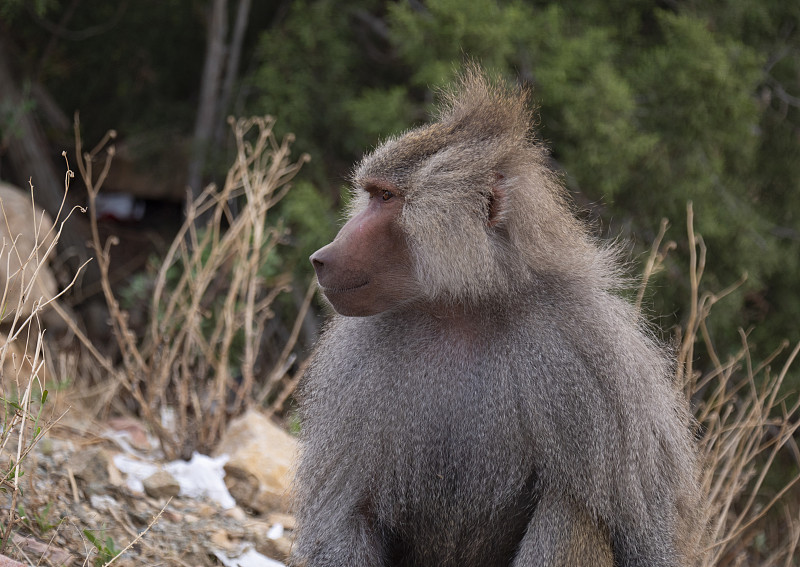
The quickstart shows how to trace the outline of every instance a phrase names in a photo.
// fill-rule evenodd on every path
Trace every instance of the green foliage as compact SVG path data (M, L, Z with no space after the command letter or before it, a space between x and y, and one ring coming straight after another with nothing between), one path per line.
M348 176L353 156L374 144L379 137L398 132L407 126L412 110L406 88L396 85L387 89L370 87L363 79L368 75L359 63L358 45L341 39L351 35L351 23L356 13L375 3L367 1L351 3L344 7L334 0L312 1L292 2L283 25L262 33L258 48L261 64L249 80L258 93L257 103L250 108L259 113L270 113L280 117L275 129L279 136L292 131L296 137L295 149L310 154L311 162L305 166L295 187L278 207L278 214L285 219L290 232L291 250L283 249L272 259L285 262L304 278L310 277L309 254L330 240L335 231L335 218L331 211L335 192ZM377 68L371 78L376 81L382 74Z
M575 25L574 16L553 4L532 20L530 34L535 42L534 96L542 106L542 132L553 147L554 154L567 171L573 188L583 191L594 200L600 199L611 203L636 166L652 152L657 140L656 136L642 127L637 102L637 93L623 76L624 70L619 61L623 48L616 42L613 30L601 27Z
M57 97L58 106L70 117L75 110L82 110L82 125L87 139L100 139L108 128L113 127L126 134L181 129L188 131L194 120L195 105L190 102L199 90L205 44L204 0L166 0L147 4L146 9L137 9L136 3L114 2L87 2L72 6L72 1L36 0L32 4L37 13L35 17L23 18L27 11L23 8L15 19L13 34L23 59L20 64ZM53 36L47 30L55 27L66 17L67 29L63 37ZM48 20L44 26L40 18Z
M423 3L358 2L343 10L327 0L298 2L282 24L262 36L262 64L255 76L261 103L269 102L268 110L292 118L289 127L312 140L317 170L337 171L384 137L413 125L425 116L434 89L448 81L467 58L477 60L492 71L530 83L541 114L537 135L545 140L579 203L590 203L610 233L634 242L637 255L651 242L663 216L676 226L667 236L682 243L686 202L694 202L696 227L710 249L704 282L708 289L720 290L748 272L748 284L716 310L719 327L758 326L751 338L767 348L785 336L796 340L800 302L792 284L800 278L800 157L797 143L800 117L800 7L776 0L759 3L736 0L679 3L666 10L644 0L627 0L613 4L572 0L552 2L430 0ZM687 290L681 279L689 252L681 246L654 282L657 299L651 310L668 326L681 316ZM362 53L382 45L383 68L376 72L373 58ZM377 21L383 26L382 43L371 37ZM313 184L324 191L325 178L317 174ZM338 182L329 183L333 195Z
M31 390L23 395L23 400L16 396L12 398L0 396L0 400L3 404L4 408L3 431L12 431L15 427L20 417L24 415L32 427L33 436L31 442L33 444L37 442L42 431L40 423L43 415L49 392L46 388L40 389L38 395L34 390L34 384L33 382L27 386ZM29 392L32 396L32 400L26 397ZM13 391L13 385L9 385L8 389ZM5 478L9 478L12 473L9 472Z
M412 70L411 79L415 85L426 87L441 85L451 77L458 63L467 57L475 58L489 69L502 69L512 59L525 35L525 21L531 16L531 9L521 2L501 3L491 0L478 0L470 2L460 2L456 0L430 0L421 11L415 4L405 2L388 4L388 21L390 28L390 35L402 58Z
M301 431L301 420L300 415L298 411L293 411L288 414L286 421L286 428L289 433L294 436L299 436Z
M133 275L119 291L120 305L127 310L141 309L143 305L150 309L157 276L163 260L155 255L148 259L146 270ZM165 270L165 296L172 297L177 289L184 284L184 280L197 281L199 273L206 270L211 256L214 243L205 239L208 228L197 230L198 242L204 242L205 246L200 252L198 262L187 267L182 256L177 256L173 264ZM200 330L204 339L210 343L220 324L220 319L230 315L226 310L226 296L224 292L229 284L226 278L230 274L226 273L220 275L212 287L214 292L206 295L202 304L203 308ZM279 249L273 248L268 254L264 252L269 243L263 242L258 244L262 250L263 263L259 266L258 275L265 287L270 288L287 269L288 258L279 256ZM239 374L245 346L244 330L238 327L233 335L227 360L231 373L235 375ZM184 321L165 321L167 305L161 302L157 312L153 314L162 325L181 327ZM237 313L243 312L245 307L241 297L237 297L231 309ZM180 311L187 312L191 309L192 296L187 294L184 298ZM314 243L312 231L309 231L305 237ZM315 218L307 215L303 221L307 224ZM287 195L286 199L295 192L291 190ZM239 269L234 264L232 271ZM145 335L139 338L145 341ZM302 249L302 246L291 250ZM288 213L289 219L294 217Z
M391 135L398 134L407 128L413 113L413 107L409 99L407 88L398 84L385 89L371 88L365 89L351 99L342 101L343 108L354 130L361 132L367 140L376 140Z
M7 139L12 139L20 135L19 120L24 116L35 108L35 103L30 97L28 84L26 85L22 94L23 103L19 105L12 104L7 100L0 100L0 140Z
M59 525L60 521L53 523L50 521L51 509L54 502L50 501L41 508L31 513L27 513L22 505L18 505L18 514L22 522L34 533L38 535L42 535Z
M305 267L308 262L308 258L314 251L327 243L335 227L335 220L331 210L332 206L331 200L326 195L322 194L307 180L299 180L280 204L279 214L284 220L290 229L289 237L292 247L283 247L270 259L279 264L278 269L283 271L288 267Z
M667 237L682 242L686 201L693 201L699 230L709 248L709 263L704 281L709 289L721 289L748 271L749 283L716 313L719 326L757 326L751 338L766 349L782 337L797 338L800 296L793 290L800 276L800 29L800 4L783 0L687 0L682 2L554 0L429 0L418 2L302 0L254 5L241 66L246 71L236 106L238 114L277 115L277 134L296 133L296 148L313 156L289 197L276 211L284 217L297 253L283 250L274 258L308 274L307 253L334 235L336 219L329 207L339 207L341 189L355 160L381 140L424 121L438 88L447 82L468 58L476 60L496 74L531 85L540 116L536 134L551 147L555 163L581 206L589 206L609 233L634 242L637 255L651 242L662 217L668 217L675 227ZM14 18L11 32L23 59L19 66L32 70L65 110L92 109L85 117L87 136L96 137L111 125L124 132L190 132L201 75L206 1L174 0L145 5L81 2L68 23L69 30L101 29L79 40L50 42L37 18L59 23L70 5L56 0L36 0L34 16L15 0L0 1L0 12ZM679 278L688 252L683 245L653 283L659 288L652 311L667 315L665 326L680 318L686 290ZM11 125L7 108L0 124ZM212 155L210 163L229 161Z
M328 155L328 148L340 148L338 153L355 154L373 141L351 125L353 105L359 105L358 74L364 70L359 67L357 45L342 39L350 35L350 21L357 9L369 2L352 2L346 7L334 0L309 1L303 0L292 3L283 26L264 32L259 43L259 58L263 62L250 80L259 93L257 106L260 110L280 117L276 130L279 135L292 131L297 137L296 149L311 154L312 161L308 168L317 182L325 178L325 160L334 156ZM381 124L392 127L399 117L384 115Z
M0 17L10 20L23 10L26 4L31 11L39 17L44 16L48 10L57 5L57 0L0 0Z
M695 18L663 12L658 14L664 42L654 46L631 74L630 80L646 102L642 106L644 127L659 137L654 153L658 159L647 160L645 177L663 185L669 183L669 201L677 203L680 208L671 207L664 211L674 218L687 199L702 200L718 206L697 215L707 223L701 231L709 238L720 232L720 223L711 216L715 213L728 216L746 191L747 180L744 176L752 169L753 157L758 140L755 133L758 117L756 105L751 93L757 84L760 62L753 52L740 44L715 38L701 21ZM731 197L726 203L724 196Z
M102 539L105 530L99 530L99 535L93 532L98 530L83 529L83 534L97 550L97 555L94 560L95 566L100 567L106 564L116 557L120 552L111 536Z

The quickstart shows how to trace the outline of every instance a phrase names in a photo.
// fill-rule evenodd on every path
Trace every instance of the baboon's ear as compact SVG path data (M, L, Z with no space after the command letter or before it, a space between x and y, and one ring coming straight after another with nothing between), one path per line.
M487 224L490 228L494 228L502 224L505 217L507 203L504 189L501 184L505 177L503 173L495 173L495 181L490 188L488 214L488 220Z

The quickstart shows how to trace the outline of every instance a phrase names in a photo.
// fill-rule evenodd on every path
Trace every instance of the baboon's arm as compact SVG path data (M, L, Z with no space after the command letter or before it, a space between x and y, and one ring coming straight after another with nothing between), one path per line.
M580 506L567 497L558 497L551 494L542 496L532 517L512 567L613 567L614 561L607 532L604 527L599 527Z
M290 567L383 567L382 557L377 536L374 529L369 529L366 520L357 512L346 513L342 510L334 511L328 510L329 517L314 523L316 536L305 537L295 542ZM332 524L327 526L322 523Z

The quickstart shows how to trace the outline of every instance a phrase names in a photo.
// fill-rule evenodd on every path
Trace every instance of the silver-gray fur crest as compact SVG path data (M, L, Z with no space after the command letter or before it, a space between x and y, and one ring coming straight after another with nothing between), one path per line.
M547 150L533 138L528 90L500 82L494 83L473 66L462 75L456 87L444 94L436 121L389 140L363 159L354 174L354 196L351 217L367 205L363 187L376 180L389 182L405 197L403 228L411 243L419 284L430 299L458 302L480 302L488 294L496 296L523 290L538 276L558 275L584 279L585 284L600 289L617 286L616 251L595 241L575 218L565 197L561 180L546 167ZM486 222L491 213L494 222Z

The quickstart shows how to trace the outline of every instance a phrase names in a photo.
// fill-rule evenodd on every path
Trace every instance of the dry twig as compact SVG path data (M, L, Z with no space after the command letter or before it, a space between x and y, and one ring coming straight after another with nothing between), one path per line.
M44 408L47 398L47 355L44 339L44 331L38 318L44 310L58 305L57 300L74 284L75 279L62 290L46 297L42 288L37 285L38 278L49 269L48 264L66 223L75 208L62 215L72 173L67 163L64 195L57 216L52 223L36 210L33 198L34 187L31 180L31 215L33 241L31 251L21 247L21 236L13 234L6 209L0 201L0 213L11 238L10 243L4 241L0 253L0 263L6 266L6 279L0 303L0 319L6 332L0 345L0 388L4 410L4 418L0 428L0 452L10 460L9 468L2 471L0 482L9 497L8 514L2 530L0 551L5 550L19 517L17 507L23 463L34 447L63 415L49 421L44 419ZM7 362L8 355L12 358L10 368ZM82 265L74 277L79 275Z
M271 307L277 296L291 287L289 273L265 277L264 266L285 233L280 223L268 219L268 212L288 192L289 184L308 156L290 162L291 135L278 142L273 132L274 119L267 117L231 121L237 148L236 158L221 189L211 185L186 206L186 217L155 276L147 336L137 338L109 283L110 249L115 240L101 242L94 212L97 194L110 166L113 151L108 152L97 180L93 178L92 163L108 139L83 156L79 169L88 189L92 237L102 279L102 287L111 316L113 332L123 358L120 368L99 353L77 329L72 329L123 390L130 393L144 419L159 438L168 458L188 457L192 450L209 450L219 438L230 414L237 414L253 401L259 348L266 321L274 316ZM264 398L276 394L272 391L286 372L285 364L295 346L298 334L293 331L275 368L260 391ZM238 199L241 208L235 216L228 203ZM197 218L209 218L206 228L197 229ZM76 121L76 146L81 148Z
M728 360L722 361L716 352L706 323L713 305L745 283L746 275L720 293L701 293L701 281L705 266L706 248L701 236L694 232L692 205L687 206L687 234L690 253L690 309L686 323L678 331L680 342L676 372L676 383L682 385L688 399L697 401L694 413L702 434L700 447L704 462L702 485L706 501L704 512L707 529L703 553L697 563L702 567L752 564L759 559L753 542L757 534L764 532L768 514L800 480L800 473L788 480L770 498L763 490L769 472L781 450L787 447L794 447L793 436L800 426L800 400L787 409L784 397L779 396L784 381L800 350L800 342L788 355L779 373L772 376L770 364L787 348L785 343L759 364L752 363L746 332L740 330L742 349ZM800 541L800 521L787 521L783 534L771 534L776 541L764 565L791 565ZM663 261L666 250L655 244L645 271L644 286L654 267ZM708 356L708 367L701 371L695 368L695 345L701 341ZM663 229L657 241L663 239Z

